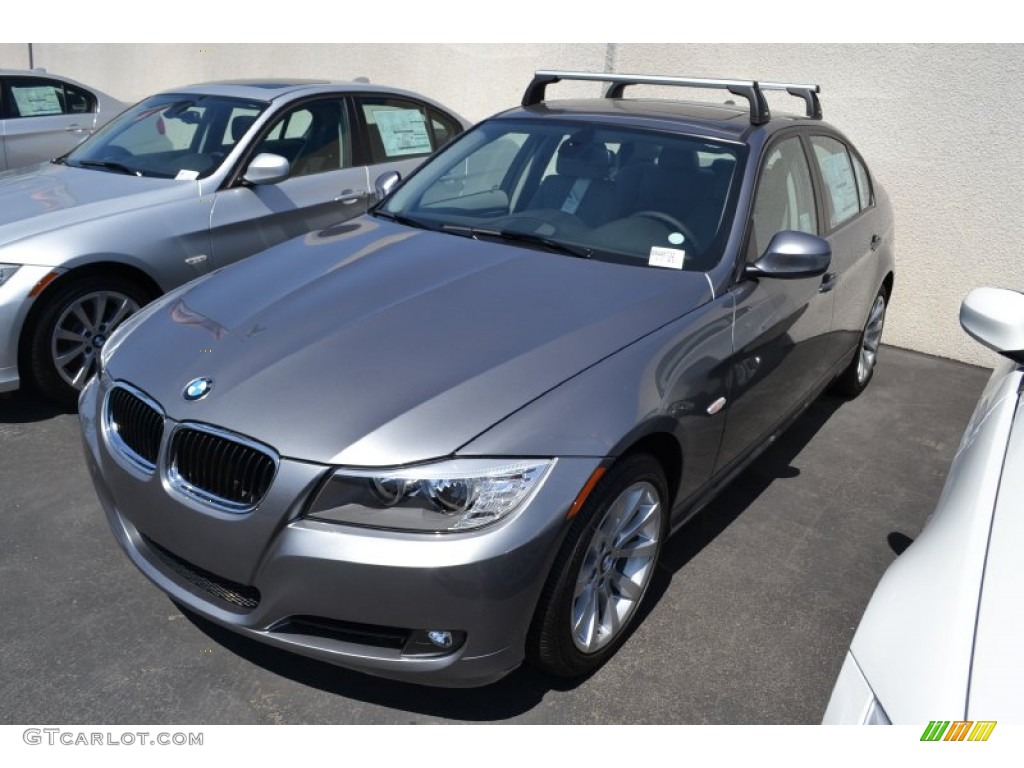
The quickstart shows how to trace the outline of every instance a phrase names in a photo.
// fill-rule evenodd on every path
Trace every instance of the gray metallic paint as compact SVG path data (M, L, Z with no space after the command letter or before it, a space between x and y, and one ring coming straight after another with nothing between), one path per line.
M789 280L742 278L747 223L757 165L749 162L725 258L707 274L628 267L418 230L367 217L304 236L230 268L231 301L224 301L224 279L203 279L150 306L108 345L106 376L140 385L166 409L169 418L213 423L270 444L285 457L271 497L251 516L228 518L131 476L113 457L96 428L100 398L95 380L83 393L81 408L89 465L115 531L132 560L167 593L214 620L274 645L294 642L265 631L286 610L372 623L468 630L469 644L453 656L429 661L387 658L304 638L292 649L375 674L446 685L476 684L499 677L522 661L526 628L565 531L565 512L593 470L649 437L674 440L683 459L676 500L676 524L755 454L811 401L856 351L854 341L837 341L832 322L836 292L819 292L821 277ZM433 536L367 530L300 519L298 515L329 465L392 466L451 456L556 456L557 464L534 499L500 524L468 534ZM255 585L272 597L252 617L223 611L160 572L139 543L135 526L182 557L226 577ZM872 296L893 268L891 248L876 251L858 278ZM179 392L196 375L215 378L215 392L203 401L185 404ZM785 119L747 135L754 158L779 125L792 127ZM891 232L891 211L882 197L869 217ZM308 584L358 584L357 590L308 589ZM846 249L842 231L827 236L833 249ZM654 125L682 130L677 119L651 120ZM726 407L710 416L707 407L724 396ZM547 111L543 105L508 116Z

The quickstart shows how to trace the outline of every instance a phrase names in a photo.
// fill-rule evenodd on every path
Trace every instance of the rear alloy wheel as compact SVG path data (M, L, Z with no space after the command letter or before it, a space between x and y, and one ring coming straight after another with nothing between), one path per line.
M602 665L623 642L636 619L640 605L650 585L667 528L667 486L660 464L648 455L634 455L613 466L595 488L572 525L543 592L528 638L528 657L532 664L553 675L569 677L587 674Z
M58 288L56 293L49 297L31 331L30 364L32 375L38 388L47 396L65 405L74 405L80 391L98 369L100 351L112 332L126 319L140 309L149 299L146 291L133 282L121 278L94 276L72 282Z
M869 311L868 317L860 338L856 354L850 364L837 378L833 386L833 392L852 398L860 394L867 386L873 376L883 331L888 297L884 287L878 293Z

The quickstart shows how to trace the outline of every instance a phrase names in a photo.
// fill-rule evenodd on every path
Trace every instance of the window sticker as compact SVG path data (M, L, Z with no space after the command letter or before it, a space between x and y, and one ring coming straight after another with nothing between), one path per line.
M678 249L655 246L650 248L649 261L650 266L682 270L686 251Z
M181 169L175 177L175 180L194 180L198 178L199 172L195 170L185 169Z
M24 87L12 86L11 92L18 108L19 114L23 117L54 115L62 114L62 109L55 90L53 86L40 86Z
M430 153L431 147L426 121L422 113L416 109L374 109L374 116L386 154L390 157Z
M843 152L824 156L819 155L821 168L830 192L834 209L834 219L833 224L837 224L855 215L859 210L859 202L857 190L852 171L846 153Z

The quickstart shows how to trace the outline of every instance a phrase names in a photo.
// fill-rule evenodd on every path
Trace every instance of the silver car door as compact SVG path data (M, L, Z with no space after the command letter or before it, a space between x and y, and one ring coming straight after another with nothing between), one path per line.
M277 155L290 161L289 177L275 183L251 184L244 180L244 169L240 169L233 181L213 196L211 218L212 257L217 266L233 262L291 238L321 229L364 213L372 201L368 171L365 165L355 165L356 150L346 98L334 96L304 102L284 112L262 135L243 161L243 166L261 153Z
M4 151L8 168L15 168L57 157L67 152L91 134L96 120L96 98L82 89L49 79L28 77L8 77L3 81L6 116L4 130Z

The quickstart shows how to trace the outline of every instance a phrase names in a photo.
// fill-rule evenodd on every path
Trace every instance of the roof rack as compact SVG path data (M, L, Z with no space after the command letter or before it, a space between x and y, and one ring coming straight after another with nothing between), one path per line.
M806 116L813 119L822 119L822 113L818 94L821 88L817 85L807 85L737 80L705 79L643 75L554 71L541 70L536 72L523 97L522 105L527 107L544 101L546 86L564 80L594 81L611 83L605 93L605 98L621 98L626 86L639 84L722 89L746 99L750 105L750 122L754 125L766 124L770 119L770 111L763 90L784 91L805 101Z

